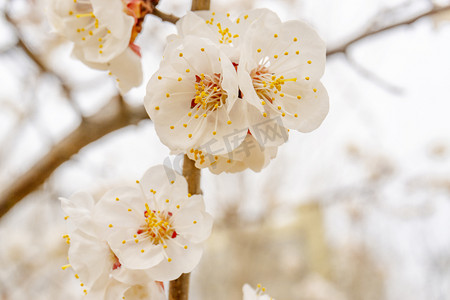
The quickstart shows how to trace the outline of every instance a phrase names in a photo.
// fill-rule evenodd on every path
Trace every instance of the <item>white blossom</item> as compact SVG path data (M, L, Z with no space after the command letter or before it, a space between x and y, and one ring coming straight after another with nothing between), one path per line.
M303 22L297 20L274 24L267 24L263 23L253 24L247 30L245 41L241 47L241 52L238 69L239 86L244 100L257 109L251 115L250 123L259 123L266 119L280 118L285 128L306 132L316 129L323 121L329 110L328 95L320 80L324 71L326 54L326 48L324 43L313 29Z
M176 279L183 273L191 272L199 262L203 252L202 243L211 233L212 223L212 217L205 210L202 196L188 194L187 183L183 177L174 171L163 166L157 166L149 169L135 187L124 187L111 190L102 197L95 208L95 219L101 224L102 230L113 251L117 256L124 268L135 270L143 270L150 276L156 280L163 281Z
M244 284L243 289L243 300L275 300L265 293L265 288L258 284L256 289L253 289L250 285L246 284Z
M93 218L93 213L95 205L93 199L89 194L83 193L76 193L68 199L61 197L62 207L70 226L69 233L64 237L70 246L68 255L68 259L70 264L63 267L64 269L70 266L76 272L75 276L79 281L85 295L85 299L96 300L100 299L111 300L119 300L127 294L134 290L138 290L143 288L148 291L147 294L152 294L152 298L135 295L125 298L135 300L147 299L158 300L165 299L163 288L158 284L142 270L130 270L123 268L119 260L110 247L102 235L100 229Z
M48 0L48 11L49 19L56 31L70 40L74 43L73 56L92 68L103 70L109 70L111 75L115 76L122 94L126 92L131 88L140 84L142 80L142 75L139 48L133 43L136 35L134 26L137 20L135 14L127 5L133 5L137 1L107 0Z
M203 11L189 13L177 23L178 35L171 36L169 40L175 41L189 35L199 36L208 39L214 43L226 54L238 70L238 83L242 98L249 105L246 112L250 126L263 123L268 119L281 118L283 125L286 129L295 129L302 132L308 132L317 128L322 122L328 112L328 94L319 80L324 71L326 50L325 45L314 29L303 22L297 20L282 23L275 13L267 9L255 9L243 13L233 20L229 14Z
M219 154L227 153L237 147L245 139L245 134L238 137L239 141L233 145L225 146L225 137L237 131L247 131L248 125L246 110L246 105L238 95L238 86L236 69L228 57L209 40L192 36L187 37L173 41L167 46L159 70L153 75L148 84L145 100L145 107L155 125L156 130L162 142L174 152L185 152L189 149L200 147L214 139L218 141L209 148L210 153Z

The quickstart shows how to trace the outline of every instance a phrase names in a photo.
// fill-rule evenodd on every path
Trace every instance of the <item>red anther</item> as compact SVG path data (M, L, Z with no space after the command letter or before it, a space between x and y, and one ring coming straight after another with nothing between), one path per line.
M176 238L177 234L178 235L176 231L174 231L171 237L174 238Z
M196 83L199 83L201 81L201 77L200 77L197 75L195 75L196 81Z
M191 104L191 109L196 107L197 105L197 103L195 103L195 99L192 99Z
M140 229L137 231L137 234L141 234L144 233L144 230Z
M112 267L113 270L117 270L116 269L121 267L121 263L120 263L118 258L115 254L114 257L114 263Z
M121 263L117 261L117 263L116 261L113 265L113 270L117 270L116 269L121 267Z
M162 289L164 292L165 287L164 289L164 283L160 281L155 281L155 283L159 285Z
M239 64L237 63L232 62L234 63L232 63L235 68L236 72Z
M174 214L172 212L168 212L168 215L171 216Z
M130 42L129 47L130 49L140 57L141 57L141 52L140 52L141 50L139 46L135 44L133 43L135 42Z

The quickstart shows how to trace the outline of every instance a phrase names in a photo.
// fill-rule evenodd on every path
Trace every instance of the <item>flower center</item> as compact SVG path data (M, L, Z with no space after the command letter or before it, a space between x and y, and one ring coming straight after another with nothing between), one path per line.
M170 219L172 216L172 212L165 212L150 210L150 209L147 203L145 204L146 210L144 213L145 219L146 224L137 231L137 234L141 234L145 236L143 237L149 238L154 245L164 244L164 241L170 238L174 238L178 235L171 223Z
M275 94L276 94L282 91L282 87L286 82L290 81L295 82L298 78L292 78L286 79L282 76L278 77L271 73L267 67L260 65L255 69L250 72L254 88L256 92L260 99L268 101L272 104L275 99ZM279 96L283 97L282 92Z
M192 99L191 104L191 108L195 108L198 110L201 108L207 111L214 111L223 106L226 102L227 94L225 90L223 90L221 86L222 76L221 74L213 74L213 76L206 75L202 73L200 76L196 75L195 88L196 92L196 96Z

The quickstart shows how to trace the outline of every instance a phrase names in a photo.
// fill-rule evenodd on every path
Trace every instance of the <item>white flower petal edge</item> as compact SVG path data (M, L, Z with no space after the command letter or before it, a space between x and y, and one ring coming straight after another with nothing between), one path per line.
M180 151L184 152L188 149L201 146L214 140L208 149L212 153L227 153L237 147L244 139L246 135L241 135L236 143L225 145L227 137L238 131L247 131L248 124L245 112L246 106L242 99L238 98L238 85L235 67L223 52L218 49L215 44L206 39L192 36L188 36L181 40L175 40L167 46L163 60L158 71L153 75L148 84L145 100L145 106L148 113L155 124L155 128L162 142L173 151Z
M253 289L250 285L246 284L244 284L243 289L243 300L275 300L268 295L266 294L262 294L265 292L265 288L261 287L262 286L258 284L257 289Z
M240 172L249 168L257 173L269 164L270 160L276 157L278 148L277 146L262 147L252 135L248 134L245 139L236 149L229 153L221 155L212 155L200 149L191 149L187 154L190 159L194 160L197 168L208 168L214 174L219 174L223 172L232 173Z
M78 229L86 233L86 234L95 235L94 231L95 231L94 225L92 223L92 213L95 203L93 197L87 193L81 192L72 195L69 199L67 198L60 197L61 204L62 210L66 213L65 219L68 220L70 232L74 231Z
M203 251L202 244L210 235L212 227L212 217L205 211L202 197L198 195L192 196L187 193L187 184L184 178L172 170L168 173L168 168L161 165L149 169L135 187L126 187L114 189L107 193L96 205L94 215L96 220L101 227L109 244L123 266L128 269L143 270L154 279L160 281L172 280L177 278L183 273L191 272L199 262Z
M124 94L134 87L138 86L142 83L143 75L141 61L139 56L134 51L129 48L125 49L125 51L107 63L96 63L87 61L82 57L80 48L75 44L72 53L73 57L81 61L86 65L92 68L100 70L110 70L109 75L115 77L120 92Z

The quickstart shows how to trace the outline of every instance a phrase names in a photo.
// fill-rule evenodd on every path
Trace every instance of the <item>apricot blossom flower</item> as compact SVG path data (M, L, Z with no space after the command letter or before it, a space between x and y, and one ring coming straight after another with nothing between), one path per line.
M63 266L63 270L71 266L76 273L75 276L80 281L80 285L84 292L85 298L89 300L100 299L110 300L121 299L126 296L126 299L137 300L142 300L146 299L159 300L165 299L162 287L151 278L143 270L129 270L123 267L119 260L103 237L93 218L94 204L94 200L89 194L83 193L76 193L68 199L61 197L62 207L66 215L65 219L69 221L69 234L63 236L70 246L68 255L69 265ZM135 293L134 290L145 290L147 297L142 297Z
M246 105L238 96L238 86L236 69L228 57L209 40L191 36L186 37L172 42L167 46L159 69L150 80L147 87L147 94L145 98L145 106L147 111L154 123L158 135L163 143L175 152L184 152L191 148L197 148L214 138L218 141L208 151L212 154L222 154L233 150L244 140L245 135L238 136L239 141L225 148L225 136L232 134L237 130L248 129L246 110Z
M203 253L202 243L210 234L212 226L212 217L205 210L202 196L188 194L186 179L176 172L161 165L150 168L137 183L137 187L124 187L111 190L102 197L96 206L94 217L101 226L103 235L105 235L110 246L124 268L138 271L142 270L154 279L160 281L164 281L176 279L183 273L191 272L198 263Z

